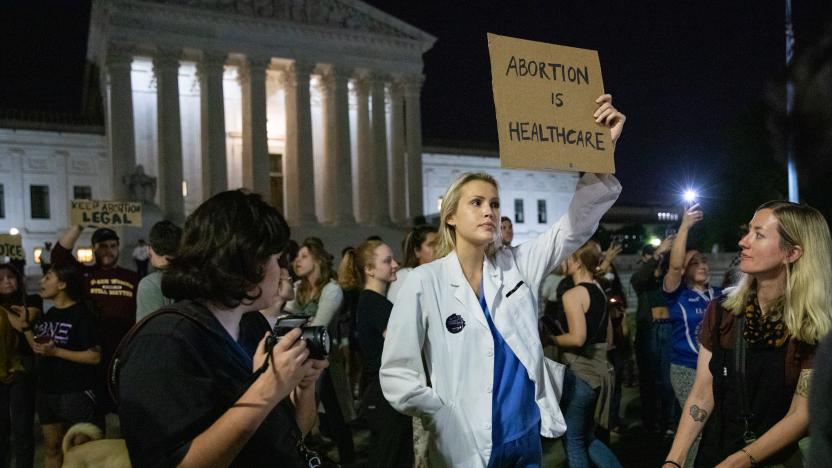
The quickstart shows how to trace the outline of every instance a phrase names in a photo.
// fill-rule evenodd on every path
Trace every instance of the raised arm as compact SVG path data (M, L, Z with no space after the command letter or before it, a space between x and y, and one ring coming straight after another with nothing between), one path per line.
M61 235L51 254L51 261L53 265L58 266L67 265L80 266L80 264L72 254L72 250L81 234L83 227L79 225L72 225Z
M669 293L675 291L681 283L685 268L684 263L686 252L688 234L691 228L703 218L703 214L697 203L685 210L679 229L671 249L668 272L664 275L663 286L664 291Z
M642 264L632 276L630 280L632 286L636 293L640 294L651 286L656 276L656 272L663 255L670 250L675 236L669 236L661 242L654 252L652 256Z
M538 291L542 279L557 265L587 240L595 231L601 218L617 199L622 187L617 179L610 174L595 174L587 173L579 180L574 196L566 213L552 226L537 238L513 248L515 261L522 275L534 292ZM622 132L626 117L612 105L612 95L606 94L599 97L596 102L599 106L593 115L596 122L609 128L612 142L614 147Z
M67 250L71 251L74 247L76 242L80 235L83 230L83 226L77 225L72 225L62 234L58 240L58 244Z

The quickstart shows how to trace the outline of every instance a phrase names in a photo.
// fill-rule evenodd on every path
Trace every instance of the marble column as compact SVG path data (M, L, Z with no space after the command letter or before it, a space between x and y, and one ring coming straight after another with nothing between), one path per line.
M310 100L310 75L314 68L314 64L296 61L286 71L285 105L286 119L286 146L284 158L284 196L287 221L293 226L317 224L315 205L314 162L312 139L312 126Z
M166 219L181 225L184 221L184 199L182 191L183 173L181 125L178 79L180 63L179 58L180 51L159 50L154 58L153 67L157 83L158 164L158 173L160 192L161 208Z
M391 126L390 130L391 134L390 186L392 216L392 220L397 223L405 223L407 219L407 201L405 157L406 152L405 143L405 136L403 94L404 90L401 82L397 80L391 84Z
M240 80L242 95L242 113L243 147L242 162L243 184L257 193L261 194L267 202L271 201L269 158L268 147L267 124L266 70L271 60L268 58L248 57L245 64L241 67Z
M201 104L200 108L201 120L202 181L204 198L208 198L213 195L228 189L228 184L224 106L223 83L224 65L227 58L226 54L205 52L197 67L197 71L200 82Z
M376 183L373 188L375 192L372 222L377 225L385 225L390 224L390 210L388 162L385 93L385 84L384 77L379 75L373 75L370 82L372 105L372 114L373 158L375 178Z
M325 188L323 195L325 219L332 220L339 225L354 224L355 220L353 212L351 178L352 180L348 100L348 76L332 66L322 78L321 82L324 99L323 103L325 124L325 161L323 175Z
M132 95L131 70L133 58L129 50L117 48L111 46L106 61L110 87L109 100L109 126L108 133L110 140L112 159L112 197L116 200L130 200L130 195L125 178L134 171L136 164L135 137L134 119Z
M406 134L408 210L408 215L411 220L418 216L424 215L423 202L422 171L422 144L420 102L420 94L423 76L414 76L407 78L404 84L405 88Z
M376 183L374 178L373 159L373 148L369 107L369 92L370 86L366 75L355 76L354 87L356 95L357 157L357 168L356 173L358 177L357 183L358 187L358 215L361 223L368 223L372 221L373 199L373 194Z

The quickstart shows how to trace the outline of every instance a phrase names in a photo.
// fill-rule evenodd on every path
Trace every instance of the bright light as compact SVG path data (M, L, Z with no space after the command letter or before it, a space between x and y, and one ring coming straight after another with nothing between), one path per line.
M698 195L696 191L689 189L684 192L683 197L686 202L691 203L695 201L698 197Z
M13 227L9 230L9 234L12 235L18 235L20 232L18 228L14 227Z
M89 247L82 248L77 249L76 257L79 262L83 264L90 263L93 261L94 257L93 253L93 249Z
M661 241L659 238L655 237L651 237L649 241L649 244L654 247L658 247L661 243Z
M182 195L183 197L187 197L188 195L188 190L187 181L182 181Z
M34 250L34 260L36 264L40 264L41 262L41 255L43 250L44 249L40 247L36 247Z

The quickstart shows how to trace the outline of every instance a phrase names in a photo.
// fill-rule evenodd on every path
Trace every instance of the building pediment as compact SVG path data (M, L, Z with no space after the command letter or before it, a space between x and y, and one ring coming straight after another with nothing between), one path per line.
M365 3L354 0L144 0L145 2L241 17L281 21L345 30L378 34L401 39L434 42L434 37Z

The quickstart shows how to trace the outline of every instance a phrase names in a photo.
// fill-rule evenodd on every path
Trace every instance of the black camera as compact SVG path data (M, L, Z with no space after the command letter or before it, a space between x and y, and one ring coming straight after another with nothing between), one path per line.
M278 317L273 329L274 343L275 345L282 337L295 328L301 328L302 332L300 339L305 341L309 352L309 359L321 360L327 358L330 352L331 344L331 340L326 327L322 326L315 326L307 325L312 317L290 314L285 314Z

